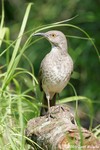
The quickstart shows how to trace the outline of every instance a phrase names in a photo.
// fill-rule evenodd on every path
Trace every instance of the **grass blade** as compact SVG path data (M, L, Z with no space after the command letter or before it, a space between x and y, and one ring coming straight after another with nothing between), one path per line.
M11 60L8 66L8 69L6 73L2 87L2 90L4 90L10 81L10 79L14 72L19 61L19 60L18 58L17 63L15 60L16 57L18 53L20 46L22 38L26 25L28 18L32 3L30 3L27 7L23 20L21 28L16 42L15 45L14 50L12 55ZM16 64L14 63L16 62Z

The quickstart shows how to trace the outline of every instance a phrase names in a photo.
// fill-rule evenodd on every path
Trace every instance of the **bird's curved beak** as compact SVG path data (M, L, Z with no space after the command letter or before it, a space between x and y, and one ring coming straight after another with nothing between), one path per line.
M35 36L42 36L46 38L47 38L47 37L46 33L36 33L32 35Z

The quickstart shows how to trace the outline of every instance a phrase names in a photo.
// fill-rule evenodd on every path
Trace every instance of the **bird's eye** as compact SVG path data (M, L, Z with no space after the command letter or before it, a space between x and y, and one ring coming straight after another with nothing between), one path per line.
M51 34L52 37L56 37L56 34Z

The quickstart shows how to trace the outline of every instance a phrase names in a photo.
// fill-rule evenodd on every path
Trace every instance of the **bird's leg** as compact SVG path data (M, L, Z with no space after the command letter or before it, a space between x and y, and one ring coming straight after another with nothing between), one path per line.
M50 96L47 96L48 109L48 118L50 121L50 114L51 116L50 107Z
M65 111L64 107L59 105L59 110L57 111L61 112L61 110ZM58 103L60 100L60 96L58 92L58 99L59 97Z
M50 96L45 96L47 97L48 109L48 115L47 113L48 117L48 120L50 120L50 118L54 118L51 113L50 106L51 108L50 101Z
M59 104L59 110L57 111L61 112L61 106ZM60 101L60 96L58 92L58 98ZM58 102L59 102L59 101L58 100Z

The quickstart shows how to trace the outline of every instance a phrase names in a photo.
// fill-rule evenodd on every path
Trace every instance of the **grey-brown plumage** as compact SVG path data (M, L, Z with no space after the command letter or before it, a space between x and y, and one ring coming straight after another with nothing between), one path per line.
M65 36L62 32L54 30L43 33L38 33L34 35L39 35L43 36L50 42L52 47L50 52L45 56L41 63L40 67L39 76L39 80L41 88L44 92L45 93L43 102L44 103L42 104L47 106L47 108L45 107L41 109L41 114L39 115L44 115L47 111L47 109L50 115L50 106L56 105L55 104L55 102L56 94L61 92L67 84L70 78L71 74L73 70L73 62L69 54L68 55L67 46L67 41Z

